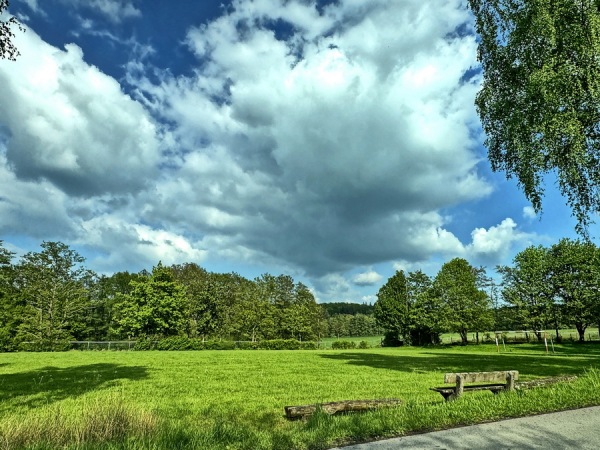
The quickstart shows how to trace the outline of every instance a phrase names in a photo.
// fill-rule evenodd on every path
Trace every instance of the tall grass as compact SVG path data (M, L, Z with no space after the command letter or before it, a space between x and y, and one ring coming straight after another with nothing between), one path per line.
M546 355L543 345L534 343L510 346L501 354L493 345L468 347L306 351L98 352L0 354L0 448L141 449L323 449L343 444L549 411L600 404L600 375L597 369L600 345L559 345L555 354ZM428 389L440 385L445 371L480 371L518 369L523 380L562 375L580 375L576 382L494 396L488 392L466 394L457 401L445 403L440 395ZM394 398L405 401L400 407L332 417L319 412L307 420L291 422L284 418L283 406L353 399Z

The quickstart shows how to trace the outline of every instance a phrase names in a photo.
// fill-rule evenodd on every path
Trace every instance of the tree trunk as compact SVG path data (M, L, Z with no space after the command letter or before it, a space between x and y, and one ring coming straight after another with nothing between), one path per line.
M579 336L579 342L584 342L585 340L585 331L587 327L580 323L576 324L576 326Z
M465 330L461 331L460 332L460 333L462 345L467 345L468 343L468 332Z

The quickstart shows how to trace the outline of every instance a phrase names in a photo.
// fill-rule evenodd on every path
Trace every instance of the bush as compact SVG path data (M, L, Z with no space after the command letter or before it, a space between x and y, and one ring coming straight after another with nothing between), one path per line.
M382 344L383 347L397 347L402 346L404 345L404 341L398 338L397 334L393 332L386 332L384 336L384 338Z
M352 349L356 348L356 342L352 341L339 340L337 341L332 342L331 347L333 349Z
M197 338L189 338L185 336L175 336L166 338L148 337L139 339L133 348L134 350L143 351L151 350L172 351L199 350L232 350L236 349L247 350L263 349L268 350L288 350L311 349L317 349L317 344L312 341L307 341L303 342L293 339L286 340L282 339L268 340L256 342L244 341L214 340L203 341Z
M369 345L367 341L362 340L362 341L359 342L358 347L360 349L368 349L369 347Z
M237 345L237 349L244 350L254 350L259 348L259 346L258 342L244 341L240 341L236 343Z

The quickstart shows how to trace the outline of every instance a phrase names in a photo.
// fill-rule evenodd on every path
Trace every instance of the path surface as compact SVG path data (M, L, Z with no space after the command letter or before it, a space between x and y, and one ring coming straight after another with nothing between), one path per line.
M346 447L343 450L438 449L484 449L488 450L521 449L600 449L600 406L508 420L441 431Z

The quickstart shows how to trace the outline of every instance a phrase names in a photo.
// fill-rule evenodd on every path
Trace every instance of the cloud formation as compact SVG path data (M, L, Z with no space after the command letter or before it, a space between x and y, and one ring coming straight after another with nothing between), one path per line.
M439 2L376 0L368 2L339 1L323 6L304 0L234 0L217 20L185 30L181 40L194 58L193 69L178 77L150 66L143 56L126 64L128 95L119 82L86 62L82 49L71 43L62 50L43 42L32 29L17 39L23 57L9 67L0 61L0 104L12 106L0 110L0 232L11 234L24 228L29 235L66 240L95 250L94 267L108 271L148 267L160 260L165 264L217 260L266 266L306 275L322 300L352 300L356 286L372 286L382 281L378 264L400 261L404 267L415 267L435 256L462 256L493 263L526 237L511 219L472 232L471 242L463 242L451 231L452 207L490 195L493 187L478 173L479 126L473 103L479 82L471 18L462 0ZM142 2L110 0L58 0L77 8L92 8L114 22L141 15ZM39 9L38 1L26 0L33 10Z
M487 195L492 189L477 173L474 97L479 81L467 77L476 62L475 37L459 32L470 26L470 17L459 0L437 5L415 1L400 2L374 1L367 7L348 2L329 5L319 12L314 4L297 1L262 0L251 2L235 1L227 14L209 24L188 31L187 43L198 59L197 77L165 77L160 85L137 80L156 112L173 124L172 135L182 150L178 182L162 186L163 199L184 198L199 211L213 211L190 218L170 211L172 221L193 223L194 228L219 236L223 246L241 246L276 257L315 275L402 257L419 260L434 252L451 251L462 246L456 237L444 229L445 220L437 210ZM215 211L223 222L223 226L214 228ZM288 33L270 25L284 22ZM161 204L152 213L160 215Z
M383 277L378 273L372 270L357 274L353 279L353 283L359 286L371 286L375 285L381 281Z
M0 109L0 122L6 130L6 160L20 179L48 180L68 194L79 196L99 195L108 193L119 194L136 192L144 186L147 180L156 176L159 159L159 135L154 122L140 104L123 93L118 82L84 61L82 49L69 43L63 51L44 43L32 29L17 35L15 41L22 54L12 65L2 60L0 74L0 104L12 106Z

